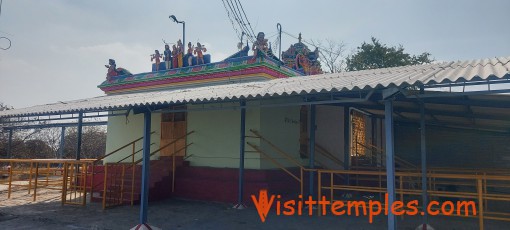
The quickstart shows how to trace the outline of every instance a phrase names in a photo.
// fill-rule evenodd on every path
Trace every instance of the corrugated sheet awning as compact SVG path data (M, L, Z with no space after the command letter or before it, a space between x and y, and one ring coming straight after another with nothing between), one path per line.
M248 99L253 98L306 94L321 92L337 92L367 89L384 88L392 86L427 85L440 83L461 82L467 82L483 80L510 79L510 56L497 58L452 62L379 69L317 75L296 77L259 82L243 83L151 92L146 92L106 96L42 105L19 109L0 111L0 117L8 117L78 112L114 110L136 106L196 102L220 101L244 98Z

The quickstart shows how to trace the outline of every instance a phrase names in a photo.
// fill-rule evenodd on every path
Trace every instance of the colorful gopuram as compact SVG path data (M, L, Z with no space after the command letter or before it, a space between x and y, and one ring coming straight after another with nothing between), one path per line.
M161 90L175 88L184 88L254 81L258 81L279 78L285 78L304 75L304 72L300 69L285 65L272 53L271 49L264 45L263 33L259 33L259 38L263 39L256 42L253 51L256 56L249 56L250 47L246 46L236 53L222 61L211 63L211 58L209 54L204 54L207 50L204 46L198 43L196 47L188 44L188 52L184 55L180 53L183 49L180 44L171 52L168 44L165 45L165 49L164 56L157 51L151 57L151 61L155 61L152 65L152 72L133 74L126 71L122 73L123 68L118 68L110 64L107 79L98 86L102 90L107 94L111 94L155 90ZM184 60L178 60L179 57Z

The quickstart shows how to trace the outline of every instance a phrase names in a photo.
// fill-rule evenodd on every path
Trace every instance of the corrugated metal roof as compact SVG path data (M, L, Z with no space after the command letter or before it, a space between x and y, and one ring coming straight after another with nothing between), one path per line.
M427 84L494 79L510 78L510 57L505 57L467 61L450 62L368 70L296 77L258 82L242 83L193 88L127 94L97 97L79 100L42 105L19 109L4 111L0 111L0 117L6 117L32 115L40 115L54 113L63 113L98 110L110 110L143 105L156 105L169 103L199 102L245 98L255 98L272 96L304 94L320 92L337 92L364 89L382 88L390 86L402 86L418 84Z

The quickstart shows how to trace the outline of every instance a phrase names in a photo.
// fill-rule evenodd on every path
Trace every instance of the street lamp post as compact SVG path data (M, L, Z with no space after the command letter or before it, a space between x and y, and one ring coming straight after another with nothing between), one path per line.
M183 50L185 46L186 46L185 39L185 22L183 21L178 21L176 17L174 15L170 15L169 18L171 19L175 22L179 24L180 23L182 23L183 27Z

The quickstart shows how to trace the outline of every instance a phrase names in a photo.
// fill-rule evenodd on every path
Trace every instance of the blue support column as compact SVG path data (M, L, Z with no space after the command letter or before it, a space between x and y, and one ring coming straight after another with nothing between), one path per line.
M65 127L61 127L61 135L59 151L59 158L61 159L63 158L65 143L65 132L66 128Z
M83 112L80 112L79 115L78 119L77 136L77 143L76 156L76 160L80 160L81 156L82 137L83 121Z
M345 170L349 170L350 166L350 143L351 145L350 138L351 133L350 128L350 108L346 106L345 108L344 106L344 124L343 122L344 128L343 132L344 152L344 168ZM346 178L346 183L348 186L349 182L349 176L347 173Z
M315 152L315 142L316 120L316 105L310 105L310 118L309 139L309 168L312 169L314 168ZM314 172L310 170L309 181L309 195L313 197L315 197L314 190L315 192L314 179Z
M9 137L8 142L7 157L8 159L12 158L12 143L13 133L13 129L9 129Z
M141 193L140 217L140 225L144 225L147 224L148 201L149 191L150 162L150 141L151 135L151 112L147 110L144 114L144 120L143 143L143 153L142 170Z
M422 182L422 203L423 201L422 207L422 211L424 212L423 221L423 225L427 224L428 220L428 214L426 208L428 206L427 193L427 172L426 149L426 140L425 111L425 106L424 102L420 102L420 127L421 149L421 160Z
M245 150L245 139L246 117L246 112L245 105L246 105L245 101L241 100L240 105L241 109L239 110L241 111L240 118L240 152L239 173L239 177L238 198L238 203L234 208L240 209L244 209L245 207L243 203L244 187L244 172Z
M387 183L388 203L388 207L392 207L391 206L395 200L395 175L394 152L394 141L393 118L393 102L389 99L385 101L385 128L386 150L386 163ZM396 230L396 220L394 215L390 210L388 213L388 230Z

